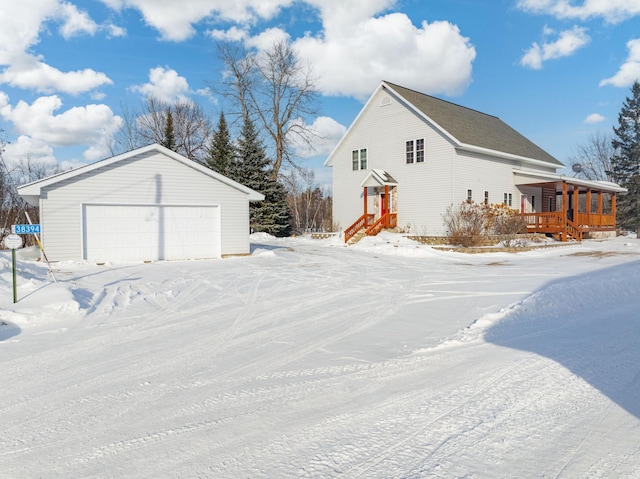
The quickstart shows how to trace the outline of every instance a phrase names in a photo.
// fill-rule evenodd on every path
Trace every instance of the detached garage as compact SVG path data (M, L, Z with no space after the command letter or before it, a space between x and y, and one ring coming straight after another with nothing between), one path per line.
M81 259L98 262L113 261L141 261L211 258L249 253L249 201L263 201L263 195L159 145L155 144L21 186L18 191L25 200L40 209L41 239L50 262Z

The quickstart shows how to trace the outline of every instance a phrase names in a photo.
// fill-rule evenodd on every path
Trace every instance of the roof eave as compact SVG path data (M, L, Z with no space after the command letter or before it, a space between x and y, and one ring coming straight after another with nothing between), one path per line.
M532 165L541 166L557 169L566 166L558 161L558 164L543 160L536 159L513 154L468 144L461 144L455 148L460 150L492 156L514 161L518 161Z
M147 153L151 151L157 151L181 163L234 188L248 195L249 201L264 201L264 195L208 168L193 161L159 144L151 144L122 154L86 165L23 185L18 187L18 192L22 197L29 196L40 196L42 188L46 187L59 182L118 162L131 157Z
M600 190L608 192L625 194L629 190L614 183L601 181L585 180L573 177L568 177L564 175L548 174L533 171L519 170L513 170L514 175L527 177L535 179L541 182L565 182L568 184L580 186L589 187L594 190Z

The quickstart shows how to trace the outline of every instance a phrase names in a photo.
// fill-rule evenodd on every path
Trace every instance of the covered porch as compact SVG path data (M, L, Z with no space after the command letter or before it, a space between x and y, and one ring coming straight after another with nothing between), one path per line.
M521 215L527 226L527 232L550 234L562 241L573 239L578 241L598 234L607 235L616 233L616 196L627 191L613 183L601 181L591 181L549 174L531 173L515 171L516 185L521 192L531 192L535 187L541 193L539 206L528 199L525 193L521 194Z
M363 203L363 214L350 226L344 230L344 241L346 243L363 230L365 236L374 236L384 229L395 228L397 225L397 183L385 170L374 169L369 172L361 183Z

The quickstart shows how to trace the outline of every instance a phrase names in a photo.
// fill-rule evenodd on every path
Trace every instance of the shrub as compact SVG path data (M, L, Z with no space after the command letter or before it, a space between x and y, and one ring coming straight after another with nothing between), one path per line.
M522 242L518 237L519 233L527 232L526 223L518 211L510 208L504 204L495 204L490 207L488 219L488 230L495 234L503 237L501 241L503 246L510 247L519 246Z
M464 201L459 206L450 205L443 216L444 221L448 231L448 239L451 244L467 247L476 246L480 244L486 236L488 229L490 208L486 205L476 203L472 201Z

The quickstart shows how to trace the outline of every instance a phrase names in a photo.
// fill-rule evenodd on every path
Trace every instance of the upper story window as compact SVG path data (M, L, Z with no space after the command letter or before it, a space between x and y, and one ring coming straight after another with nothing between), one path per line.
M363 170L367 170L367 149L352 150L352 171Z
M406 162L407 164L414 163L414 140L408 140L410 141L406 141Z
M418 139L416 140L410 140L406 141L406 163L408 164L424 162L425 158L425 144L424 139Z
M417 139L416 142L416 161L417 163L424 162L425 157L424 140L425 139Z
M367 168L367 149L361 149L360 152L360 169L362 170L366 170Z

